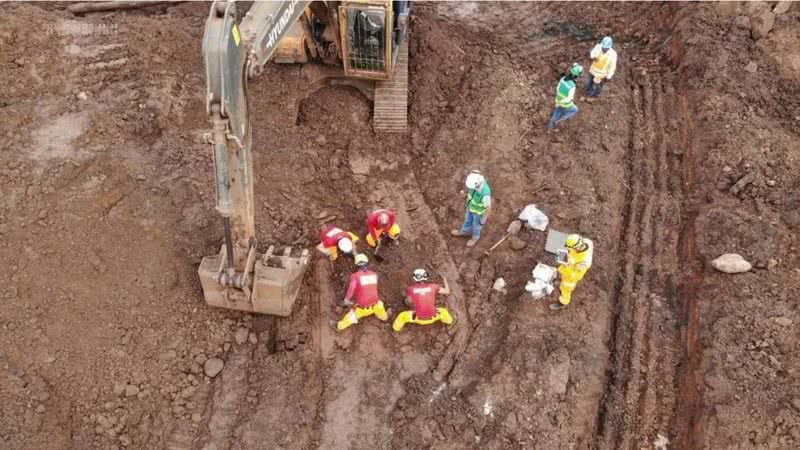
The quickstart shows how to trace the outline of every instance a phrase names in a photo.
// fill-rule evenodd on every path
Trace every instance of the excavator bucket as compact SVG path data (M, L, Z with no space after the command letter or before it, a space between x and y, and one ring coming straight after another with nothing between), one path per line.
M292 256L292 248L286 248L282 255L275 255L272 245L264 255L256 255L254 250L248 256L243 280L241 288L227 287L219 283L220 275L224 269L225 253L224 247L218 255L204 257L198 270L206 303L211 306L279 316L290 316L309 262L308 250L303 250L299 256Z

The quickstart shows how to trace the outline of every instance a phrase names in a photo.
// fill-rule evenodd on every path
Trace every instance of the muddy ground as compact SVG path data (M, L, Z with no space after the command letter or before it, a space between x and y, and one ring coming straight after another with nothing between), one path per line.
M208 4L194 3L74 17L59 3L10 3L0 7L0 137L0 254L6 266L0 275L0 442L3 449L480 448L797 448L800 444L799 262L796 253L800 214L798 134L800 130L800 7L776 16L772 32L755 41L749 20L776 2L757 2L746 5L622 3L414 3L410 37L410 133L378 136L371 131L371 104L355 90L329 87L301 100L298 67L272 65L250 85L253 117L258 233L261 243L314 247L320 218L336 214L336 223L363 232L366 211L378 205L398 208L405 236L379 266L382 296L395 313L412 270L420 265L449 280L454 291L445 301L459 320L454 327L408 328L398 335L372 318L339 335L326 325L344 313L339 304L350 267L314 258L292 317L280 319L208 308L195 273L201 258L219 249L222 224L213 208L213 163L206 143L205 88L200 45ZM521 252L504 245L486 258L482 252L504 233L508 222L529 202L548 212L553 228L590 235L596 246L594 266L575 292L572 307L556 314L522 290L536 261L546 261L543 233L523 230ZM575 60L585 64L592 44L605 34L613 34L620 57L618 72L598 103L577 102L581 113L554 133L544 130L559 72ZM486 172L497 202L480 245L470 251L448 233L464 214L458 191L466 173L476 167ZM710 260L730 251L742 254L755 268L737 276L712 269ZM209 357L225 360L224 370L212 379L202 368ZM506 294L490 289L499 276L509 284Z

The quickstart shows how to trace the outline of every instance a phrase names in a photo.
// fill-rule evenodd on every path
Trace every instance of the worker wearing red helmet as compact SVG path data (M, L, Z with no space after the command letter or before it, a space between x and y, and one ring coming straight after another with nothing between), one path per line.
M367 221L368 233L366 237L366 241L369 246L374 248L379 242L382 237L386 236L396 242L401 231L399 226L396 222L396 212L389 209L379 209L369 214Z
M326 225L321 228L320 238L321 242L317 247L318 250L329 257L332 261L336 260L340 251L345 254L352 255L356 254L355 247L355 243L359 240L358 236L353 233L345 231L333 225Z
M450 325L454 323L454 319L446 308L436 306L436 299L437 295L446 295L450 293L449 285L446 279L443 279L444 287L437 284L428 282L429 275L426 270L421 268L414 270L413 275L414 283L407 288L406 295L406 303L413 306L413 310L405 311L398 314L393 324L393 331L400 332L406 323L414 323L420 325L429 325L440 321L445 324Z
M359 270L351 275L343 306L351 308L340 321L330 321L331 326L339 332L357 323L360 319L374 315L381 321L389 320L383 302L379 299L378 288L378 274L368 269L368 257L364 254L357 254L354 259ZM355 304L351 301L355 298Z

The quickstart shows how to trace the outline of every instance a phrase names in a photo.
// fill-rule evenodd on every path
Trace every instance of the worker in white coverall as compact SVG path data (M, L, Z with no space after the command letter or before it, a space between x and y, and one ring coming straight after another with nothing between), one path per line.
M603 87L605 82L611 80L615 73L617 61L617 52L612 48L613 42L612 37L606 36L591 50L590 55L592 62L589 72L586 89L587 101L591 103L598 97Z

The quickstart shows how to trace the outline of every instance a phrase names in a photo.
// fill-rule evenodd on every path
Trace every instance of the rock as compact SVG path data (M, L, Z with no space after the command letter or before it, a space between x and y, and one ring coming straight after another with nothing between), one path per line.
M757 72L758 68L757 64L753 61L751 61L745 66L744 70L749 73L753 74Z
M86 94L87 93L82 91L77 94L77 98L80 100L86 100L88 99L88 95Z
M254 345L258 343L258 338L255 332L250 332L248 336L248 339L250 343Z
M730 188L730 192L735 195L737 194L748 185L754 181L757 175L755 171L748 173L742 177Z
M751 35L753 39L758 40L764 38L773 29L775 20L775 15L771 10L766 9L758 13L757 13L750 17Z
M192 422L197 423L201 422L202 420L202 415L199 413L193 413L191 416L191 418Z
M719 271L730 274L733 274L746 272L752 269L752 265L748 262L739 254L724 254L710 262L712 266Z
M798 398L794 398L791 402L796 411L800 412L800 397L796 397Z
M773 14L778 15L786 13L790 9L792 2L793 1L778 1L777 3L772 10Z
M43 404L39 404L36 409L36 413L40 414L44 413L46 409L44 405Z
M518 251L523 249L527 246L527 242L515 236L510 236L509 238L509 242L510 246L513 250Z
M129 446L132 442L131 438L127 435L122 435L119 437L120 443L121 445L125 447Z
M113 392L115 396L122 396L125 392L126 385L123 383L115 383L113 387Z
M129 385L125 386L125 396L128 397L132 397L137 395L140 391L139 387L138 387L134 385Z
M498 292L504 292L505 286L506 288L506 283L504 279L501 277L502 278L497 278L494 282L493 286L493 290L494 290Z
M767 262L767 269L769 270L773 270L778 265L778 261L774 259L770 258Z
M557 362L551 366L548 379L548 385L551 392L558 394L565 394L566 392L569 378L570 366L570 360L568 356L562 360L564 361Z
M734 20L734 24L737 28L742 29L749 29L750 27L750 20L747 16L743 15L738 15Z
M788 210L784 210L781 217L785 224L790 228L800 228L800 209L790 209Z
M315 140L316 143L321 146L326 144L327 142L327 140L325 136L323 135L319 135Z
M234 337L235 342L240 345L246 343L248 339L248 335L249 333L248 329L243 327L239 327L235 332Z
M204 374L210 378L213 378L219 374L224 367L224 363L221 359L217 358L211 358L206 360L204 364Z
M774 180L767 180L766 184L771 187L772 187L776 186L777 182Z
M793 325L793 321L790 319L786 317L780 316L782 317L778 317L774 318L774 321L779 325L785 327L789 327Z

